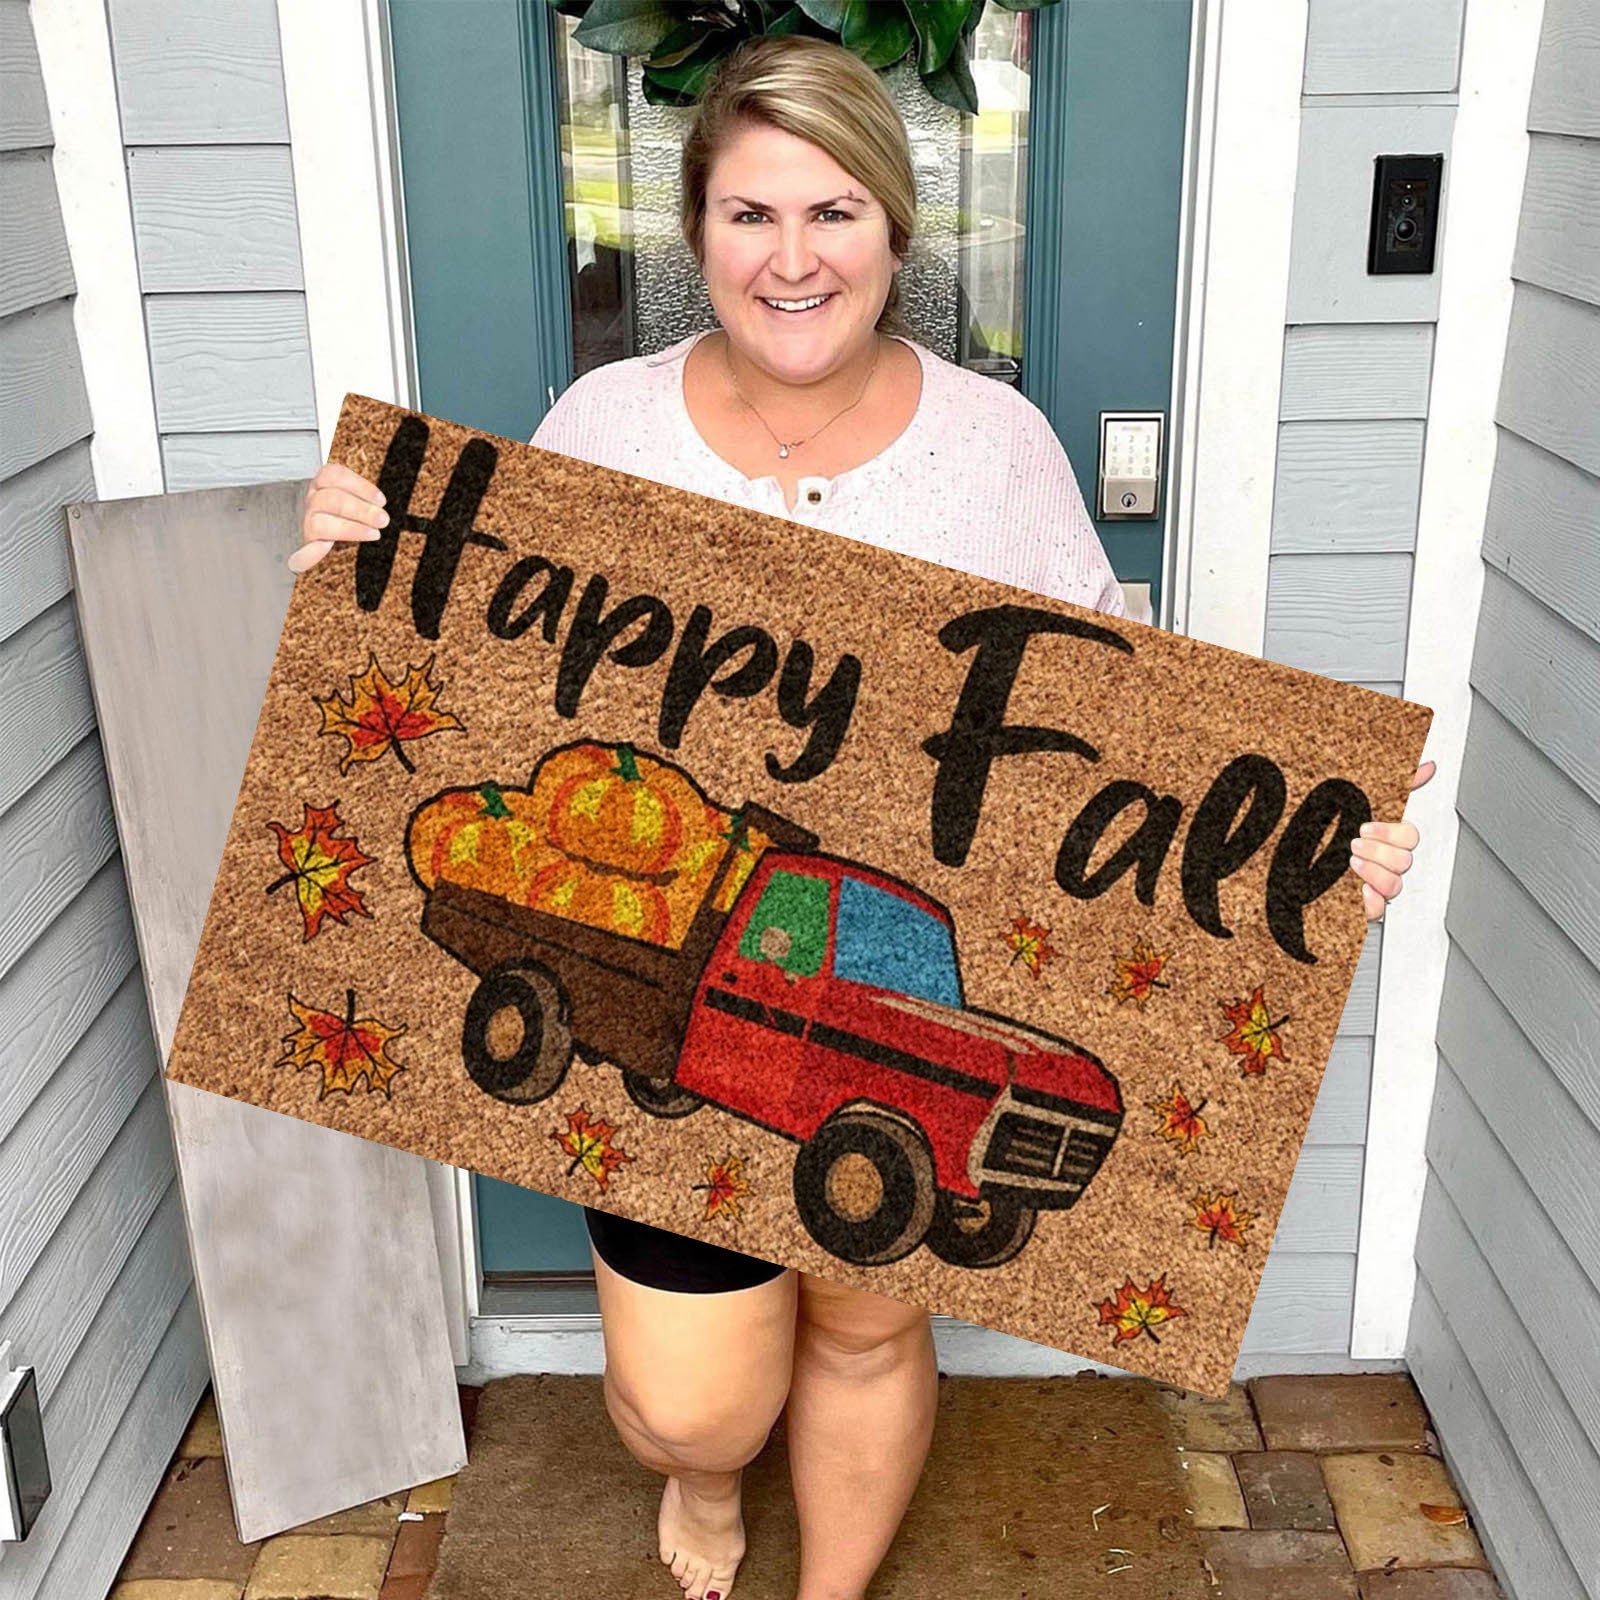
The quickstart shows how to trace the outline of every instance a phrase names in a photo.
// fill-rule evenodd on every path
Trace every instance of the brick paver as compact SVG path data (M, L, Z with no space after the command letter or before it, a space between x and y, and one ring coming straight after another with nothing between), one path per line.
M1188 1504L1193 1514L1193 1526L1204 1529L1246 1529L1250 1523L1232 1460L1226 1453L1180 1451L1180 1461L1186 1474Z
M1202 1532L1202 1548L1226 1600L1358 1600L1358 1588L1339 1534L1295 1530L1270 1530L1242 1532Z
M1301 1529L1311 1531L1331 1531L1338 1527L1316 1455L1307 1452L1268 1451L1240 1453L1232 1458L1249 1516L1249 1526L1259 1529Z
M1404 1450L1422 1453L1429 1449L1426 1410L1409 1375L1401 1373L1310 1376L1271 1376L1254 1379L1249 1386L1267 1450L1333 1451Z
M156 1578L118 1582L112 1589L107 1600L240 1600L241 1586L227 1581L203 1578L165 1579Z
M453 1475L416 1486L409 1491L405 1510L424 1513L441 1513L450 1510L454 1479Z
M1262 1442L1247 1390L1243 1384L1233 1384L1223 1398L1212 1398L1184 1390L1163 1389L1159 1398L1172 1419L1175 1439L1180 1448L1202 1451L1223 1452L1261 1449Z
M219 1457L180 1458L169 1467L124 1560L118 1579L220 1579L237 1589L244 1584L256 1559L260 1542L239 1543L223 1460Z
M282 1534L264 1542L245 1589L244 1600L300 1600L314 1596L321 1600L377 1600L390 1551L389 1540L357 1535L309 1536Z
M1321 1467L1354 1567L1361 1571L1385 1567L1484 1566L1485 1562L1477 1539L1467 1522L1436 1523L1419 1508L1424 1504L1460 1507L1459 1496L1442 1461L1432 1457L1383 1452L1323 1456Z
M176 1452L179 1457L221 1457L223 1453L219 1422L213 1391L208 1387Z
M1357 1575L1361 1600L1503 1600L1502 1591L1491 1572L1472 1569L1436 1569L1422 1570L1397 1570L1389 1573L1371 1572Z

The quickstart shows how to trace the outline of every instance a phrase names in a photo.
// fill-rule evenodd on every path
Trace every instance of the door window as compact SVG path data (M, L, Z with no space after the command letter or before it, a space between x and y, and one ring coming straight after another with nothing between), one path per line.
M901 896L848 876L842 878L834 969L835 976L958 1008L963 1004L951 930L944 922Z
M827 944L829 912L829 882L824 879L776 868L752 911L737 951L745 959L769 963L794 976L814 976L820 971Z
M969 118L931 99L908 62L883 77L908 125L919 194L917 238L900 282L901 314L913 338L944 357L1016 384L1021 376L1027 131L1032 16L990 6L970 43L980 114ZM679 155L689 110L649 105L643 98L639 63L590 50L575 41L576 18L557 16L556 44L569 282L571 292L575 373L631 355L652 353L716 322L693 259L678 233Z

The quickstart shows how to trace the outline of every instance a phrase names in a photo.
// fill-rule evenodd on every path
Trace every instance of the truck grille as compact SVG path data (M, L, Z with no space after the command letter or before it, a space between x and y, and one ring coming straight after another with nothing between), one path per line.
M1006 1112L998 1119L984 1164L993 1169L1044 1178L1053 1177L1065 1130L1060 1124L1043 1122Z
M1059 1123L1041 1121L1006 1111L998 1119L984 1163L985 1167L1018 1175L1057 1180L1080 1188L1092 1178L1112 1146L1113 1136L1074 1128L1068 1131Z
M1076 1128L1071 1131L1058 1173L1059 1178L1085 1185L1098 1169L1112 1146L1112 1136L1097 1134Z

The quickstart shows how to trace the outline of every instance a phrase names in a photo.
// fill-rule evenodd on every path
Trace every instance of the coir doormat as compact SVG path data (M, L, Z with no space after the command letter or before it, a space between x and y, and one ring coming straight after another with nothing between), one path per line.
M167 1069L171 1078L1213 1394L1226 1388L1366 932L1348 847L1363 820L1399 820L1432 712L1426 708L350 395L330 455L381 485L392 520L382 540L339 547L295 585Z
M1219 1600L1193 1517L1193 1481L1176 1444L1168 1392L1133 1379L1086 1376L1048 1379L941 1378L931 1454L892 1544L868 1590L869 1600L917 1600L970 1595L1045 1600L1126 1592L1145 1600ZM479 1398L467 1466L458 1474L427 1600L525 1600L529 1595L592 1594L611 1600L660 1600L671 1581L659 1559L657 1525L662 1479L633 1460L609 1424L598 1377L518 1375L489 1382ZM786 1457L788 1416L784 1412L741 1480L747 1550L731 1592L741 1600L791 1600L798 1590L800 1537Z

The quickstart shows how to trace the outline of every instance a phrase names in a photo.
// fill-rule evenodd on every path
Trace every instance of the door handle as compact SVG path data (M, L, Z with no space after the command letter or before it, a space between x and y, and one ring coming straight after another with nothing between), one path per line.
M736 973L729 971L725 971L722 975L723 981L730 984L736 984L738 980Z

